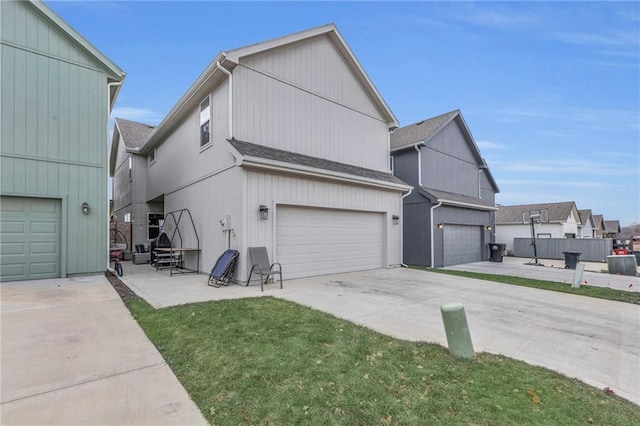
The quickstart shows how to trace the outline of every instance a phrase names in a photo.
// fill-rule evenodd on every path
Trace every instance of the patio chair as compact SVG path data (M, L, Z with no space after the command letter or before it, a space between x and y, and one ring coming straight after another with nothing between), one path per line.
M222 285L228 285L231 281L235 272L235 267L239 256L239 252L235 250L226 250L217 260L210 274L208 281L208 285L218 288Z
M268 253L266 247L249 247L249 255L251 264L251 268L248 280L246 285L248 286L253 273L260 274L261 291L264 291L264 284L266 284L270 276L280 275L280 288L283 289L282 278L282 268L280 263L276 263L270 264ZM273 268L277 265L277 270ZM263 280L266 275L266 278Z

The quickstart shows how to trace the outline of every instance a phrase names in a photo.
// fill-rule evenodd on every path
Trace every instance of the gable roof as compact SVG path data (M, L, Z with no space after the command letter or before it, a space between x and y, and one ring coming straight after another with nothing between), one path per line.
M499 188L470 131L464 119L460 110L458 109L394 130L390 135L390 149L392 153L398 151L410 148L418 144L427 144L430 140L450 123L456 119L459 124L473 153L481 169L484 169L489 180L496 192L500 192Z
M123 82L127 74L121 69L78 32L66 22L47 5L43 2L39 0L29 0L29 4L37 10L42 15L48 19L50 23L66 34L83 50L97 61L103 68L107 75L108 80L115 82ZM110 88L110 108L113 108L116 99L122 85L117 85Z
M523 224L523 214L530 211L546 209L548 213L549 222L562 223L566 222L573 209L577 214L577 208L575 202L569 201L570 202L546 203L521 205L507 206L500 206L496 214L496 224Z
M600 230L604 230L605 229L604 224L604 220L603 215L592 215L594 222L596 228Z
M398 122L395 116L374 85L334 24L328 24L270 40L226 51L220 52L181 98L157 127L141 150L145 153L166 134L177 125L186 114L197 106L204 95L219 83L228 77L226 73L232 71L240 62L245 57L265 52L314 37L325 35L331 39L360 82L363 88L369 95L387 121L388 128L394 128L398 126ZM223 72L220 67L224 68Z
M251 143L235 139L231 139L227 141L237 152L242 158L242 163L245 164L253 162L276 166L280 163L282 165L289 165L298 166L298 170L305 170L312 173L316 170L335 173L336 176L347 175L351 178L357 177L364 181L377 181L385 186L389 186L404 190L408 190L409 186L401 180L389 173L360 167L310 156Z
M592 215L592 210L590 209L584 209L582 210L578 210L579 215L580 219L582 225L586 225L589 221L593 227L594 223Z
M606 220L604 221L605 231L608 233L619 233L621 232L620 225L618 220Z
M145 144L155 127L147 124L132 121L119 118L115 118L114 123L114 127L110 151L110 175L114 173L116 164L117 152L120 139L126 147L126 152L130 152L139 154L142 146Z
M153 130L155 129L155 126L123 119L121 118L115 118L115 125L119 131L122 139L127 148L132 149L140 149L144 144Z
M438 190L424 187L420 187L419 192L428 198L429 198L432 203L442 202L443 205L462 206L480 210L489 210L494 211L499 209L493 205L494 204L487 200L475 197Z
M407 148L419 142L425 142L438 132L456 116L460 114L460 110L456 110L417 122L413 124L396 129L390 135L391 151Z

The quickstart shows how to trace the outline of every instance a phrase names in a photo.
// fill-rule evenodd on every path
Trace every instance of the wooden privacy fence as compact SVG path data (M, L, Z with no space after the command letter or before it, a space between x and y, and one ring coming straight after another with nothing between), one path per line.
M537 238L536 243L538 258L555 259L564 259L564 251L575 251L581 253L580 260L587 261L605 262L608 255L611 255L613 248L613 239L577 239L555 238ZM514 238L514 247L513 254L517 257L534 257L534 252L532 242L532 238Z

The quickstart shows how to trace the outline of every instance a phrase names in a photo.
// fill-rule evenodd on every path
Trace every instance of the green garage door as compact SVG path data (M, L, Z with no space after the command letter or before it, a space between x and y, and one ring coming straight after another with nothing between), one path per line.
M61 264L61 208L59 200L21 197L8 197L2 196L0 200L0 281L12 281L60 277Z

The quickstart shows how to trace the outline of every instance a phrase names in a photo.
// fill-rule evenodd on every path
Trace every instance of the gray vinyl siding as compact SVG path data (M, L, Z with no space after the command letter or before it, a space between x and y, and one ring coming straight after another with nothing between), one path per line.
M450 206L442 206L435 209L434 214L434 226L439 223L443 223L445 227L448 225L469 225L486 227L488 225L492 224L491 219L491 213L486 211L474 210ZM435 267L440 267L444 266L444 257L443 230L434 229L434 245L436 248L434 255L434 261ZM481 242L482 260L487 259L487 243L491 242L491 232L483 229Z
M0 3L1 13L1 91L2 105L1 130L1 179L0 192L5 195L42 197L62 200L62 275L96 273L106 270L107 178L107 76L74 41L54 27L27 2L4 2ZM80 212L83 201L90 205L91 213L86 216Z
M429 217L430 213L430 204L424 201L423 202L404 204L403 215L403 231L404 263L410 265L415 265L430 266L431 249L430 244L431 233Z
M245 175L246 183L244 228L247 232L243 234L241 255L239 261L239 278L244 279L247 272L246 254L249 247L266 246L273 261L277 261L279 255L276 251L275 230L278 206L303 206L383 213L385 217L385 237L383 253L385 265L400 265L400 241L401 225L393 225L391 217L395 214L400 214L402 207L401 193L398 192L321 180L253 171L247 171ZM268 221L258 219L258 207L262 203L270 208Z
M495 190L492 185L486 172L481 172L483 173L479 173L480 178L481 198L485 201L490 201L491 205L495 205Z
M181 124L156 147L156 162L148 167L147 184L147 201L174 191L187 184L191 184L216 171L234 164L234 159L229 150L227 139L228 135L228 84L226 79L222 84L213 90L211 101L211 120L210 124L211 140L211 146L201 150L200 143L200 130L199 107L193 110Z
M469 196L478 197L479 165L460 128L455 119L429 140L426 147L421 148L422 152L422 162L423 186L435 189Z
M260 58L244 61L233 70L234 86L234 118L235 138L245 141L381 171L388 171L388 125L335 49L327 37L319 37L299 45L264 54Z

